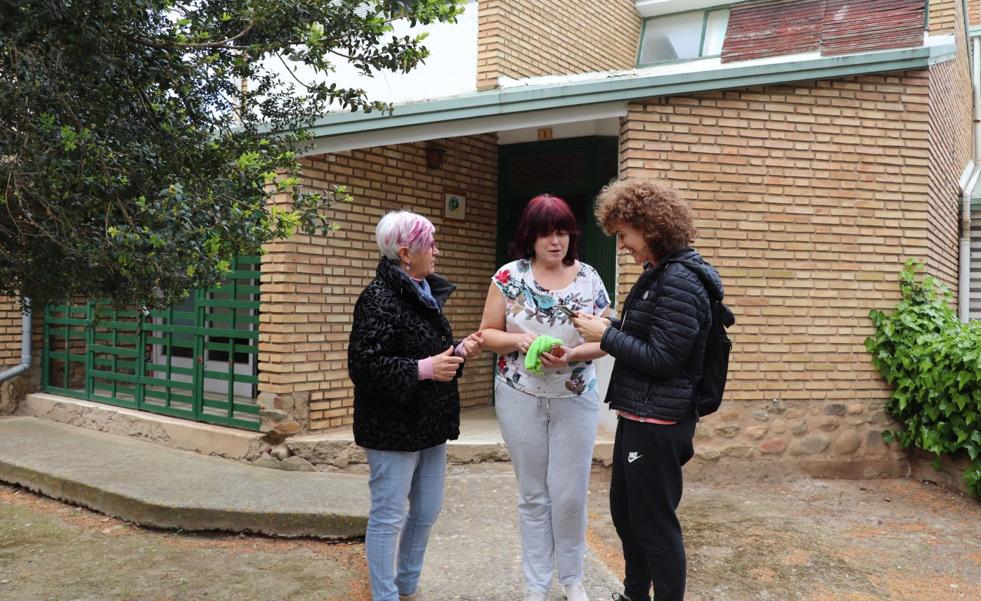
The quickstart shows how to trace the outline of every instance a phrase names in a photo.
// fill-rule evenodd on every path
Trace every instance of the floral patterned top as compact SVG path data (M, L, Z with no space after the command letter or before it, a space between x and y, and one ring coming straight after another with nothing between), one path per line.
M600 315L610 306L609 296L597 271L590 266L580 262L579 271L571 284L561 290L546 290L534 280L530 260L523 259L506 264L497 271L492 279L504 296L506 303L506 332L546 334L563 340L566 347L572 348L584 342L568 316L556 307L560 304L570 309ZM498 358L496 376L513 388L534 396L556 398L577 396L595 388L597 384L594 366L591 361L574 362L563 368L544 368L542 374L531 373L524 368L525 354L513 352Z

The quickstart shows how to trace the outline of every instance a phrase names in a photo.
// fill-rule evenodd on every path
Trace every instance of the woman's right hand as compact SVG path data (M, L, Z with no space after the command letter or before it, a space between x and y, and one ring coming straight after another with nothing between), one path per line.
M527 334L520 335L517 345L517 350L523 354L527 354L530 347L537 337L537 335L529 333L525 333Z
M599 342L602 338L606 329L610 327L611 323L608 318L593 315L586 313L580 312L573 319L573 323L578 332L586 342Z
M450 346L446 351L438 355L432 356L433 380L441 382L451 382L456 375L459 367L464 361L464 359L454 354L454 347Z

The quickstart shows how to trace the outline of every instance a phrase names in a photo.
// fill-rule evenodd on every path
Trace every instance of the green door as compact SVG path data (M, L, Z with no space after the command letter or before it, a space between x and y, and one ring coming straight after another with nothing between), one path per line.
M568 202L576 217L580 230L579 259L596 268L603 280L611 299L615 298L616 262L616 243L614 238L605 235L596 224L593 215L594 199L601 188L617 176L617 137L586 137L580 138L506 145L499 148L498 251L498 265L507 261L507 247L514 235L521 213L531 198L542 193L553 194Z

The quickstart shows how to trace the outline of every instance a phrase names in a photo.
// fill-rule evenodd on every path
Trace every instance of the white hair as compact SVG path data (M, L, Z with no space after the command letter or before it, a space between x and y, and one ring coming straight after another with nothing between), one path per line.
M376 241L383 256L391 260L399 260L398 251L400 247L405 246L414 251L427 248L432 246L435 227L428 219L418 214L407 211L396 211L388 213L381 219L376 227Z

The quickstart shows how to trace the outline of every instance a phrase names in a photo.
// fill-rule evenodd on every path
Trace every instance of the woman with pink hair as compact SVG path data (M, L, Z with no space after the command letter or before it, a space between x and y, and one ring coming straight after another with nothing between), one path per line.
M456 286L434 272L439 253L434 237L435 228L427 218L405 210L386 214L376 227L376 240L382 255L374 279L361 294L355 306L348 353L349 374L354 384L354 441L365 450L370 470L369 485L371 500L365 545L373 601L407 601L415 598L429 535L442 506L446 461L446 441L459 437L460 403L457 382L465 361L481 352L482 339L479 331L456 343L442 308Z

